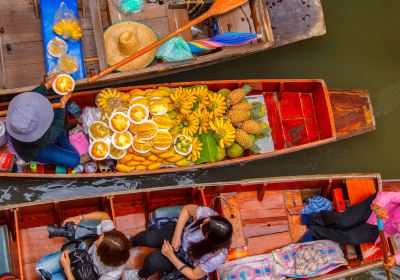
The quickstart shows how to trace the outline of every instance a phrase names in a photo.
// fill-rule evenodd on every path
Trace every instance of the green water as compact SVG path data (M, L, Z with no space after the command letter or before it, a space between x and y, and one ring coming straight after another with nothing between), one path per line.
M146 81L148 83L196 80L262 78L324 78L329 88L365 88L370 91L377 124L377 131L339 142L277 158L261 160L243 165L191 172L173 175L164 175L155 177L143 176L133 179L120 179L92 181L54 181L30 180L24 181L0 180L0 204L63 196L76 195L79 190L82 194L128 188L150 187L189 182L203 182L233 180L247 178L305 174L361 172L380 172L384 178L400 178L397 162L400 153L398 124L400 120L400 40L399 32L400 22L400 0L375 1L369 0L324 0L323 4L327 28L327 35L221 64L184 73ZM351 279L385 279L384 273L378 271L370 274L355 277ZM394 279L400 279L398 272Z

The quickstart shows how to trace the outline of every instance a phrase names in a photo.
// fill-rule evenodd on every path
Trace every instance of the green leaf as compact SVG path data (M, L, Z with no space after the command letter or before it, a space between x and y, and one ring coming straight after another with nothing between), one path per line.
M199 164L209 162L215 162L218 153L217 142L212 131L208 131L208 133L206 134L202 134L198 136L199 141L203 144L203 148L200 154L200 158L196 161L196 164Z

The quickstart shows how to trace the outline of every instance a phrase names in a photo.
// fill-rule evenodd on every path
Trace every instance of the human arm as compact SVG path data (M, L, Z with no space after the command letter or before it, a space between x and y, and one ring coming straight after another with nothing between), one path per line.
M164 240L164 244L161 251L164 256L168 258L170 262L174 265L176 269L180 270L185 264L177 258L174 252L174 250L171 244L166 240ZM183 275L189 279L199 279L206 275L206 272L200 267L191 268L189 267L185 267L180 271Z
M78 224L83 220L98 220L102 221L107 220L111 220L110 216L105 212L98 211L90 213L76 216L75 216L68 218L63 221L63 225L68 222L75 222L73 223Z
M384 208L389 204L392 203L396 204L400 204L400 193L398 192L384 192L380 191L372 203L372 205L377 205Z
M75 280L75 279L71 271L70 263L69 252L67 249L66 251L64 251L60 257L60 263L64 270L64 274L65 274L67 280Z
M196 218L198 206L193 204L188 204L183 207L178 219L175 230L174 235L172 239L171 244L175 251L176 252L178 251L181 245L182 236L183 230L190 216Z
M42 84L32 90L32 91L40 94L44 96L47 96L49 93L49 91L48 91L52 86L53 81L55 80L57 76L55 75L53 75Z

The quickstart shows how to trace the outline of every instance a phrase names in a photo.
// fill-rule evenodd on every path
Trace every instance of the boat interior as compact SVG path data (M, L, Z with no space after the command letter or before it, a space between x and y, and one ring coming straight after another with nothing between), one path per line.
M324 143L336 140L336 132L328 91L325 84L322 80L245 80L242 81L224 81L200 82L192 82L146 86L140 86L121 88L118 89L123 92L128 92L134 89L140 88L141 89L156 88L160 86L175 87L183 87L204 84L208 86L209 90L216 92L221 89L226 88L233 90L241 87L245 84L249 84L253 89L249 96L262 96L267 113L268 122L271 129L271 135L274 146L258 155L247 154L247 159L272 156L287 152L315 146ZM80 92L73 95L70 100L79 104L81 108L88 106L95 106L95 97L99 91L93 89L92 91ZM77 121L71 114L67 114L67 126L73 127ZM47 166L44 171L38 173L55 174L55 166ZM210 164L223 164L229 162L234 162L246 159L246 157L237 159L225 159L224 161ZM7 110L8 102L0 103L0 110ZM28 166L24 172L29 172ZM260 143L262 150L264 143Z
M114 221L118 229L131 236L145 229L150 217L176 216L178 206L187 204L212 205L215 210L230 220L234 228L234 232L229 259L235 259L240 257L239 251L251 256L268 253L275 249L298 242L307 229L301 224L298 212L303 207L306 200L314 195L321 195L334 201L334 207L347 207L360 201L382 188L379 174L345 176L339 175L321 176L287 177L239 182L212 184L205 186L176 186L164 189L151 189L111 194L100 197L81 197L69 198L65 201L40 202L0 209L0 218L1 240L6 246L0 247L3 265L8 265L14 273L18 273L21 279L37 279L34 270L35 263L45 255L60 250L64 240L60 238L49 239L46 226L50 224L60 224L65 218L94 211L107 211ZM373 244L363 244L356 247L343 246L343 250L349 263L349 267L342 267L330 273L333 277L348 268L371 264L380 258L380 249ZM146 248L134 248L127 268L140 268L144 258L152 249ZM212 273L212 279L218 279L217 273ZM342 194L343 200L339 199L338 193Z
M145 0L143 11L127 15L120 13L113 0L78 0L78 10L80 25L83 31L82 43L84 67L87 76L97 73L107 67L103 36L103 30L117 22L127 20L139 21L151 27L157 34L160 39L178 29L203 13L209 8L213 1L178 1L174 0L160 1ZM31 0L1 0L0 5L0 41L1 45L0 58L0 89L15 89L40 84L46 75L44 44L42 38L42 32L41 3L47 1ZM215 35L217 29L220 33L229 32L250 32L257 33L259 39L249 45L231 48L218 48L212 52L201 55L185 61L171 62L156 60L146 68L114 74L113 80L126 76L140 76L147 75L174 69L225 59L258 51L272 46L274 42L265 0L251 0L250 2L228 13L211 18L197 25L196 32L186 31L181 36L187 41L209 38Z

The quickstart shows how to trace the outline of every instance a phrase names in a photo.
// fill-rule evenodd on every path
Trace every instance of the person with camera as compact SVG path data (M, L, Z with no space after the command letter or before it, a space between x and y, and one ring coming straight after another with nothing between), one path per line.
M49 229L49 237L59 236L66 237L70 240L76 238L77 228L83 228L98 235L97 240L88 248L87 252L95 275L95 279L106 280L117 280L121 278L125 270L125 265L129 258L131 245L127 237L121 232L116 229L109 215L104 212L92 212L92 213L71 217L63 221L63 228L54 228L54 226ZM80 268L71 267L71 256L72 252L65 250L48 255L39 260L35 268L38 275L45 279L59 280L63 279L72 280L82 280L73 272ZM81 225L89 221L99 221L99 224L93 228L89 228ZM93 279L88 277L82 279Z
M158 249L146 256L142 269L139 271L130 271L125 274L125 279L145 279L158 272L167 272L169 276L165 275L160 279L168 279L171 275L171 279L201 279L218 268L226 259L231 241L233 229L232 225L226 218L219 216L216 212L209 208L195 205L185 205L182 210L177 222L164 226L160 229L153 229L144 231L131 238L132 245L149 247ZM191 216L196 220L186 227L188 221ZM179 274L184 275L179 278Z

